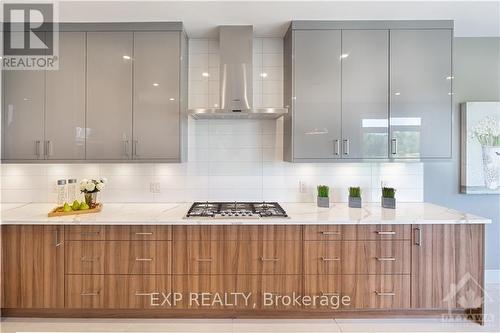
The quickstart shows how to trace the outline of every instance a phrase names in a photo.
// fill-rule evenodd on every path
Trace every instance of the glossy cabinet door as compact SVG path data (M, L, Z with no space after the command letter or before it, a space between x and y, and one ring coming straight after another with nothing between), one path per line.
M388 79L389 45L389 30L342 30L342 158L388 158Z
M294 81L293 114L294 118L293 141L294 159L333 159L340 158L341 116L341 30L296 30L294 34Z
M85 47L86 37L85 32L59 32L59 70L46 71L45 124L45 135L44 150L46 159L69 160L85 158Z
M87 32L87 101L86 124L86 158L92 160L126 160L132 157L132 80L133 32Z
M12 160L35 160L44 158L43 146L44 134L44 89L45 71L35 70L6 70L2 72L4 77L3 104L3 159Z
M452 72L451 55L452 39L452 30L444 29L440 30L390 30L390 131L391 147L390 156L394 158L451 158L452 107L452 87L451 80Z
M134 90L133 125L133 159L180 159L180 42L180 32L134 32Z

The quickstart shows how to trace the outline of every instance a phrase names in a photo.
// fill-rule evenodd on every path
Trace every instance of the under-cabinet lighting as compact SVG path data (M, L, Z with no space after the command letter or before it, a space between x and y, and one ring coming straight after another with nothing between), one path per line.
M260 76L263 78L265 78L269 75L265 72L261 72L263 73L260 73Z
M343 54L339 57L342 59L346 58L350 55L348 54Z
M170 101L175 101L175 98L169 98Z
M154 83L152 84L154 87L158 87L159 85L159 83Z
M208 77L211 75L207 72L203 72L202 75L204 77Z
M130 60L131 58L131 57L127 55L123 55L122 58L126 60Z

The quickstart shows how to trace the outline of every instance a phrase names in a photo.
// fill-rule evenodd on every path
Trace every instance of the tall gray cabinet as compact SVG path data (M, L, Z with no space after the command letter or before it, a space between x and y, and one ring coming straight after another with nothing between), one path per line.
M27 70L3 71L3 100L4 104L3 113L3 160L25 161L36 160L76 160L85 159L85 32L59 32L59 62L58 69L49 71Z
M453 32L453 21L293 21L284 39L284 70L285 104L290 109L284 120L284 159L293 162L378 159L426 159L451 157L451 120L452 96L451 47Z
M122 24L118 23L60 24L59 41L59 69L50 71L3 71L3 145L2 162L36 161L147 161L180 162L186 157L187 116L187 43L182 23L173 22Z

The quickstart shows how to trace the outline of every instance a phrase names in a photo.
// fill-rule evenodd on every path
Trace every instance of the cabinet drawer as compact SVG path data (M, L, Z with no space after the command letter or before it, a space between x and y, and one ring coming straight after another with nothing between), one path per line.
M174 240L205 241L252 241L275 240L300 240L302 237L302 230L301 226L288 226L269 225L265 226L177 226L173 227Z
M342 295L351 297L350 306L344 306L343 309L358 309L375 308L379 309L386 308L409 308L410 304L410 275L342 275Z
M362 225L358 226L326 225L314 225L310 226L304 226L304 239L307 240L407 240L411 239L411 225Z
M170 274L171 248L171 242L167 241L153 241L149 242L143 241L70 241L65 242L66 258L66 274Z
M171 226L146 226L140 225L138 226L72 226L66 228L66 239L69 240L171 240Z
M343 236L343 240L411 240L411 225L363 225L361 226L343 226L342 231Z
M66 275L66 307L71 308L108 308L112 309L129 308L151 308L151 293L156 292L164 292L168 293L170 290L170 275Z
M304 226L304 240L342 240L342 225L312 225L310 226Z
M410 274L411 259L410 257L411 245L410 241L342 241L342 266L341 270L342 274Z
M335 297L341 298L342 293L341 284L341 275L304 275L304 295L311 296L326 296L330 298ZM309 306L305 308L319 309L331 311L332 310L338 309L342 306L339 303L338 307L333 304L324 305L320 304Z
M173 250L173 274L301 274L301 241L225 241L221 242L215 241L174 241Z
M302 275L236 275L232 274L222 275L172 275L172 291L182 293L184 300L177 305L182 308L194 308L215 309L219 308L234 309L258 309L263 308L267 309L282 308L294 309L293 306L287 306L280 302L276 302L271 295L292 295L293 293L300 294L302 289ZM207 301L211 306L203 305L201 293L209 293L210 295ZM216 302L212 303L216 293L222 298L223 303ZM268 294L270 299L266 305L263 301L264 297L264 292ZM242 296L243 292L248 298L247 302ZM240 294L237 296L233 295L236 293Z
M304 270L305 274L341 274L342 258L342 241L304 241Z

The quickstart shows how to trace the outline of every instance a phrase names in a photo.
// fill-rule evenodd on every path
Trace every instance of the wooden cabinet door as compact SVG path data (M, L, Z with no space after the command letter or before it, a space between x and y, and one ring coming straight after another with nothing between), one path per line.
M64 263L63 226L10 225L12 226L1 226L2 240L2 308L64 308Z
M482 306L483 290L483 267L484 225L413 225L411 293L412 308L478 308Z

